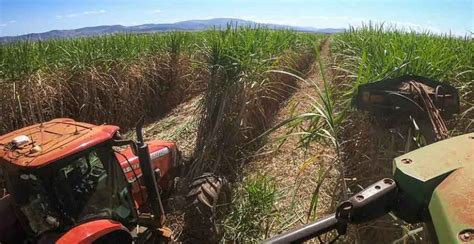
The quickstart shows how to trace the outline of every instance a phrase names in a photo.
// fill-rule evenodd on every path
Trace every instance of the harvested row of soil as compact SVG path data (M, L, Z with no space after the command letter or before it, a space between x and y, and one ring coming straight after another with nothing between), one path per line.
M191 158L195 144L197 129L197 124L200 118L199 109L199 105L203 95L198 95L178 105L161 119L155 122L148 124L144 129L144 136L149 139L170 140L175 141L183 155L184 159Z
M280 139L293 131L284 126L268 135L268 143L258 150L256 155L244 169L243 178L250 178L260 175L264 175L273 179L280 195L275 207L278 217L274 218L267 233L261 233L269 235L260 238L268 238L282 232L304 224L316 217L321 217L332 211L334 190L339 174L335 167L330 166L334 161L335 152L331 148L315 142L304 149L298 146L299 140L298 136L289 136L282 145ZM275 118L274 125L296 115L305 113L312 110L312 101L309 97L318 97L316 88L312 85L302 81L297 81L295 93L281 106ZM322 82L319 65L315 62L310 73L305 79L321 86ZM319 189L319 199L316 213L309 213L312 195L316 189ZM321 48L320 58L325 62L329 60L329 41L325 40ZM321 181L320 173L329 170L325 180Z
M224 81L222 76L211 78L208 85L208 90L204 96L200 113L202 117L199 121L197 139L192 161L188 175L188 180L205 172L212 172L225 177L228 181L233 182L239 178L242 173L242 165L246 164L255 149L247 143L269 128L281 104L293 93L296 80L292 77L278 73L263 73L258 74L257 80L263 77L265 83L251 87L246 82L236 83L234 87L227 87L216 93L212 89L209 93L209 87L215 87ZM223 232L222 226L218 222L223 220L219 217L225 217L225 212L214 218L201 217L197 206L190 205L185 213L185 224L181 241L195 243L211 243L220 239ZM313 55L305 49L302 53L293 53L283 54L282 61L277 67L284 70L292 70L305 75L311 66ZM231 204L227 201L224 205Z

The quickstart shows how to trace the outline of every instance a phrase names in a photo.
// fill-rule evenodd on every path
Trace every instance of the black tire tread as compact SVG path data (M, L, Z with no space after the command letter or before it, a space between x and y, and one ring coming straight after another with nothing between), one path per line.
M219 196L223 188L227 184L226 180L215 175L211 173L206 173L201 176L194 178L189 187L189 193L187 194L187 198L189 205L191 209L197 208L199 214L204 214L203 218L212 218L215 211L215 208L219 200Z

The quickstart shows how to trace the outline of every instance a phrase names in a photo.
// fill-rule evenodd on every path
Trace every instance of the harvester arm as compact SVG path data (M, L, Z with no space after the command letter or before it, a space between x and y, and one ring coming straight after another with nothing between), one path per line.
M337 230L338 235L345 235L348 224L356 224L366 222L382 216L390 212L397 195L398 189L394 180L387 178L377 182L366 188L352 197L348 200L341 203L335 213L317 221L303 226L289 232L284 233L264 242L269 243L300 243L311 239L333 230Z
M341 203L334 214L323 219L265 241L267 243L300 243L333 230L338 230L339 235L345 235L347 224L358 224L378 218L389 212L393 212L398 217L410 223L424 222L432 226L435 233L430 233L434 240L440 243L466 243L474 241L474 132L441 141L408 153L394 159L393 165L394 179L383 179L359 192L348 200Z
M332 214L309 224L305 225L291 231L284 233L273 238L265 241L265 243L301 243L317 237L333 230L337 230L338 234L341 235L345 234L347 226L336 218L336 214Z

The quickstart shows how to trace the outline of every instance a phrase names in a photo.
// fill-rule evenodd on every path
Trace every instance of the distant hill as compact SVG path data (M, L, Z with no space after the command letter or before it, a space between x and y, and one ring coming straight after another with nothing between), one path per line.
M191 31L195 31L213 28L225 28L230 23L239 26L253 26L258 25L267 27L273 29L291 29L303 32L330 33L336 33L344 31L344 29L323 28L321 29L310 27L302 27L253 22L253 21L231 18L213 18L215 19L199 20L190 20L167 24L146 24L133 26L111 25L90 27L68 30L56 30L40 33L34 33L22 35L0 37L0 42L4 43L22 40L39 40L58 39L80 37L95 36L107 34L122 33L136 33L163 32L176 30Z

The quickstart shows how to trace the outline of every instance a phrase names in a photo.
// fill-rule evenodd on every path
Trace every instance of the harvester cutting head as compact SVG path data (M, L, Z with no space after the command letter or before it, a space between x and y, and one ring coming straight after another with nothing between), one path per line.
M424 90L440 111L443 117L450 117L451 115L459 112L459 100L458 91L453 86L420 76L409 76L407 75L391 79L387 79L374 82L359 86L358 91L354 103L357 109L378 113L387 113L396 115L402 113L413 115L425 115L426 113L422 100L417 88L418 87Z
M447 129L443 119L449 118L454 114L458 113L460 109L458 92L456 88L450 85L427 78L419 76L406 76L382 80L359 86L357 95L354 99L353 103L357 109L369 112L380 116L377 117L387 118L390 121L400 121L409 118L416 122L421 128L428 140L432 142L448 138Z

